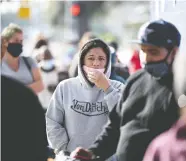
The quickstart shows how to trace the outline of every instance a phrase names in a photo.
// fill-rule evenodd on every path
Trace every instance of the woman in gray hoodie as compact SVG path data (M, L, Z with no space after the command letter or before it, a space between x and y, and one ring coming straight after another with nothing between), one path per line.
M111 71L111 57L110 50L106 43L99 39L92 39L85 44L82 48L79 56L78 75L77 77L68 79L61 82L57 87L51 99L46 115L46 121L47 135L50 146L54 149L56 153L61 151L65 151L72 152L75 148L80 146L86 148L88 148L95 139L97 135L101 132L103 127L107 123L109 113L119 100L121 94L121 90L124 85L117 81L109 79Z

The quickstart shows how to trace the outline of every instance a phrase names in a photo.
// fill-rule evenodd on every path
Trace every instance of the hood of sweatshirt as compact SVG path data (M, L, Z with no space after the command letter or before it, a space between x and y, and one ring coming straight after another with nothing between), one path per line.
M82 48L79 53L79 57L78 70L78 75L80 79L82 85L87 88L97 88L94 84L90 82L86 76L86 75L83 69L83 61L85 56L90 49L99 47L102 48L105 53L107 57L107 63L106 65L104 74L105 74L107 78L109 78L111 73L111 51L109 47L103 40L99 39L93 39L89 41L82 47Z

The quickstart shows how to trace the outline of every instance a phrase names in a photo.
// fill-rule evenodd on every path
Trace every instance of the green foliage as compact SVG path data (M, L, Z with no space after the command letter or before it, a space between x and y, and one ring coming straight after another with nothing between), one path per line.
M100 38L109 43L109 42L113 41L117 41L117 37L111 33L104 33L100 35Z

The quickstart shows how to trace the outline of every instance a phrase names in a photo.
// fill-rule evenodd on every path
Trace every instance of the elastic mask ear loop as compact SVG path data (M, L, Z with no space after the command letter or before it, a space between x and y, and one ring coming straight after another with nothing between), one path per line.
M173 62L173 61L172 59L170 64L168 64L167 60L168 58L171 54L173 50L173 48L166 49L168 50L168 53L164 60L168 66L170 72L172 70Z
M172 59L170 64L167 63L167 60L169 56L170 56L173 50L173 48L169 49L167 49L168 51L168 53L165 59L164 58L165 62L169 65L167 66L172 67L173 61Z
M168 54L167 55L162 61L166 61L171 54L173 48L165 48L168 50Z

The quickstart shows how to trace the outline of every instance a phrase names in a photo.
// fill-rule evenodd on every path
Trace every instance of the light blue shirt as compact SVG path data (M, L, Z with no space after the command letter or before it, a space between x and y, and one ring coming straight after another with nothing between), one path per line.
M18 81L19 81L25 85L29 85L29 84L33 83L32 71L29 71L28 67L27 66L24 61L23 57L20 56L19 59L19 66L17 71L13 70L8 64L5 59L2 60L1 73L1 74L14 79ZM32 58L28 57L26 58L31 68L32 69L37 68L37 64L36 63Z

